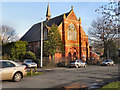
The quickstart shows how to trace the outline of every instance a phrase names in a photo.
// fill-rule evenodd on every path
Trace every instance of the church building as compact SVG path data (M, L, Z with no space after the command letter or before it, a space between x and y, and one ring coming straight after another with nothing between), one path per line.
M72 6L70 11L66 13L64 13L61 15L57 16L53 18L51 18L50 7L49 9L49 5L48 3L46 15L46 19L47 20L43 21L43 37L44 41L46 38L45 38L49 32L48 32L53 23L57 25L60 33L62 42L64 46L65 51L65 55L62 55L62 53L58 53L56 52L54 57L56 58L65 57L70 57L73 61L74 57L76 59L80 59L85 61L89 59L90 57L90 53L89 46L88 37L82 28L81 22L81 18L79 16L79 20L76 16L73 9L73 6ZM26 33L21 39L23 41L27 41L29 44L29 48L31 48L33 52L37 54L38 50L38 49L35 48L40 47L40 41L41 43L40 39L41 35L40 36L41 30L41 21L40 23L34 24Z

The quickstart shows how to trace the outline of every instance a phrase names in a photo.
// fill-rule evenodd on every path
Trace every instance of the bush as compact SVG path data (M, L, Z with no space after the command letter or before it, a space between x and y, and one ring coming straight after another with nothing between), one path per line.
M8 60L8 55L7 54L3 54L5 55L1 58L4 60Z
M30 51L27 51L25 55L24 59L29 59L36 60L36 57L34 53Z
M33 60L35 61L33 62L37 63L37 67L40 68L40 59Z
M27 52L23 52L19 54L19 58L22 62L24 58L24 57L26 53Z
M65 62L66 61L63 61L58 63L57 64L58 67L63 67L67 66Z
M113 59L115 63L116 64L120 64L120 57L115 58Z
M54 59L51 60L50 61L48 57L43 57L43 67L56 67L56 64Z
M50 61L47 63L46 64L44 67L57 67L56 63L53 62L55 61Z
M86 62L88 65L92 65L92 61L91 60L87 60Z
M10 42L10 43L7 43L2 45L2 55L5 56L5 57L3 57L3 60L5 58L5 59L9 59L10 58L10 59L21 59L21 57L23 57L26 52L27 47L26 49L27 45L29 44L26 41L16 41L16 42ZM23 56L20 56L22 52ZM6 56L8 56L6 57ZM6 54L7 54L7 55Z

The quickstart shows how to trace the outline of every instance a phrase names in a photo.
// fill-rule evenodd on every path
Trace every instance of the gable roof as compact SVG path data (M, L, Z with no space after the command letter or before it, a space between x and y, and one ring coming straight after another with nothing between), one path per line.
M93 54L91 55L95 55L100 56L100 55L92 51L89 51Z
M70 19L74 20L78 20L73 10L71 10L71 11L67 18Z
M41 34L40 36L41 30L41 21L40 23L34 24L25 34L20 40L23 41L32 42L36 41L40 41ZM46 21L43 21L43 28L45 28L45 24L46 25L49 27L51 27L53 23L59 26L63 20L63 16L65 14L63 14L59 16L58 16ZM68 16L71 11L66 13L65 12L66 18ZM43 29L43 30L44 30L45 29Z

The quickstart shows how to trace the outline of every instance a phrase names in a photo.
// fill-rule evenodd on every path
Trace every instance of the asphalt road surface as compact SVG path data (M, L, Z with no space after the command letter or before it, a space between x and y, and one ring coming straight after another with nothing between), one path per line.
M112 66L101 66L93 65L89 65L85 68L62 68L46 69L44 73L45 74L35 76L25 77L19 82L3 81L2 84L2 88L50 88L60 86L62 86L69 83L78 82L78 81L85 85L90 85L92 83L99 82L105 79L110 79L118 77L118 65Z

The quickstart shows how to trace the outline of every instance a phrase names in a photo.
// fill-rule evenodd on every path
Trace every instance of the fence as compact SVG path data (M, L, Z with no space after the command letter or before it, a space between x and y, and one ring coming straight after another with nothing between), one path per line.
M67 66L69 64L70 60L70 59L66 57L56 58L49 59L49 57L43 57L43 67L55 67L60 66L58 67Z

